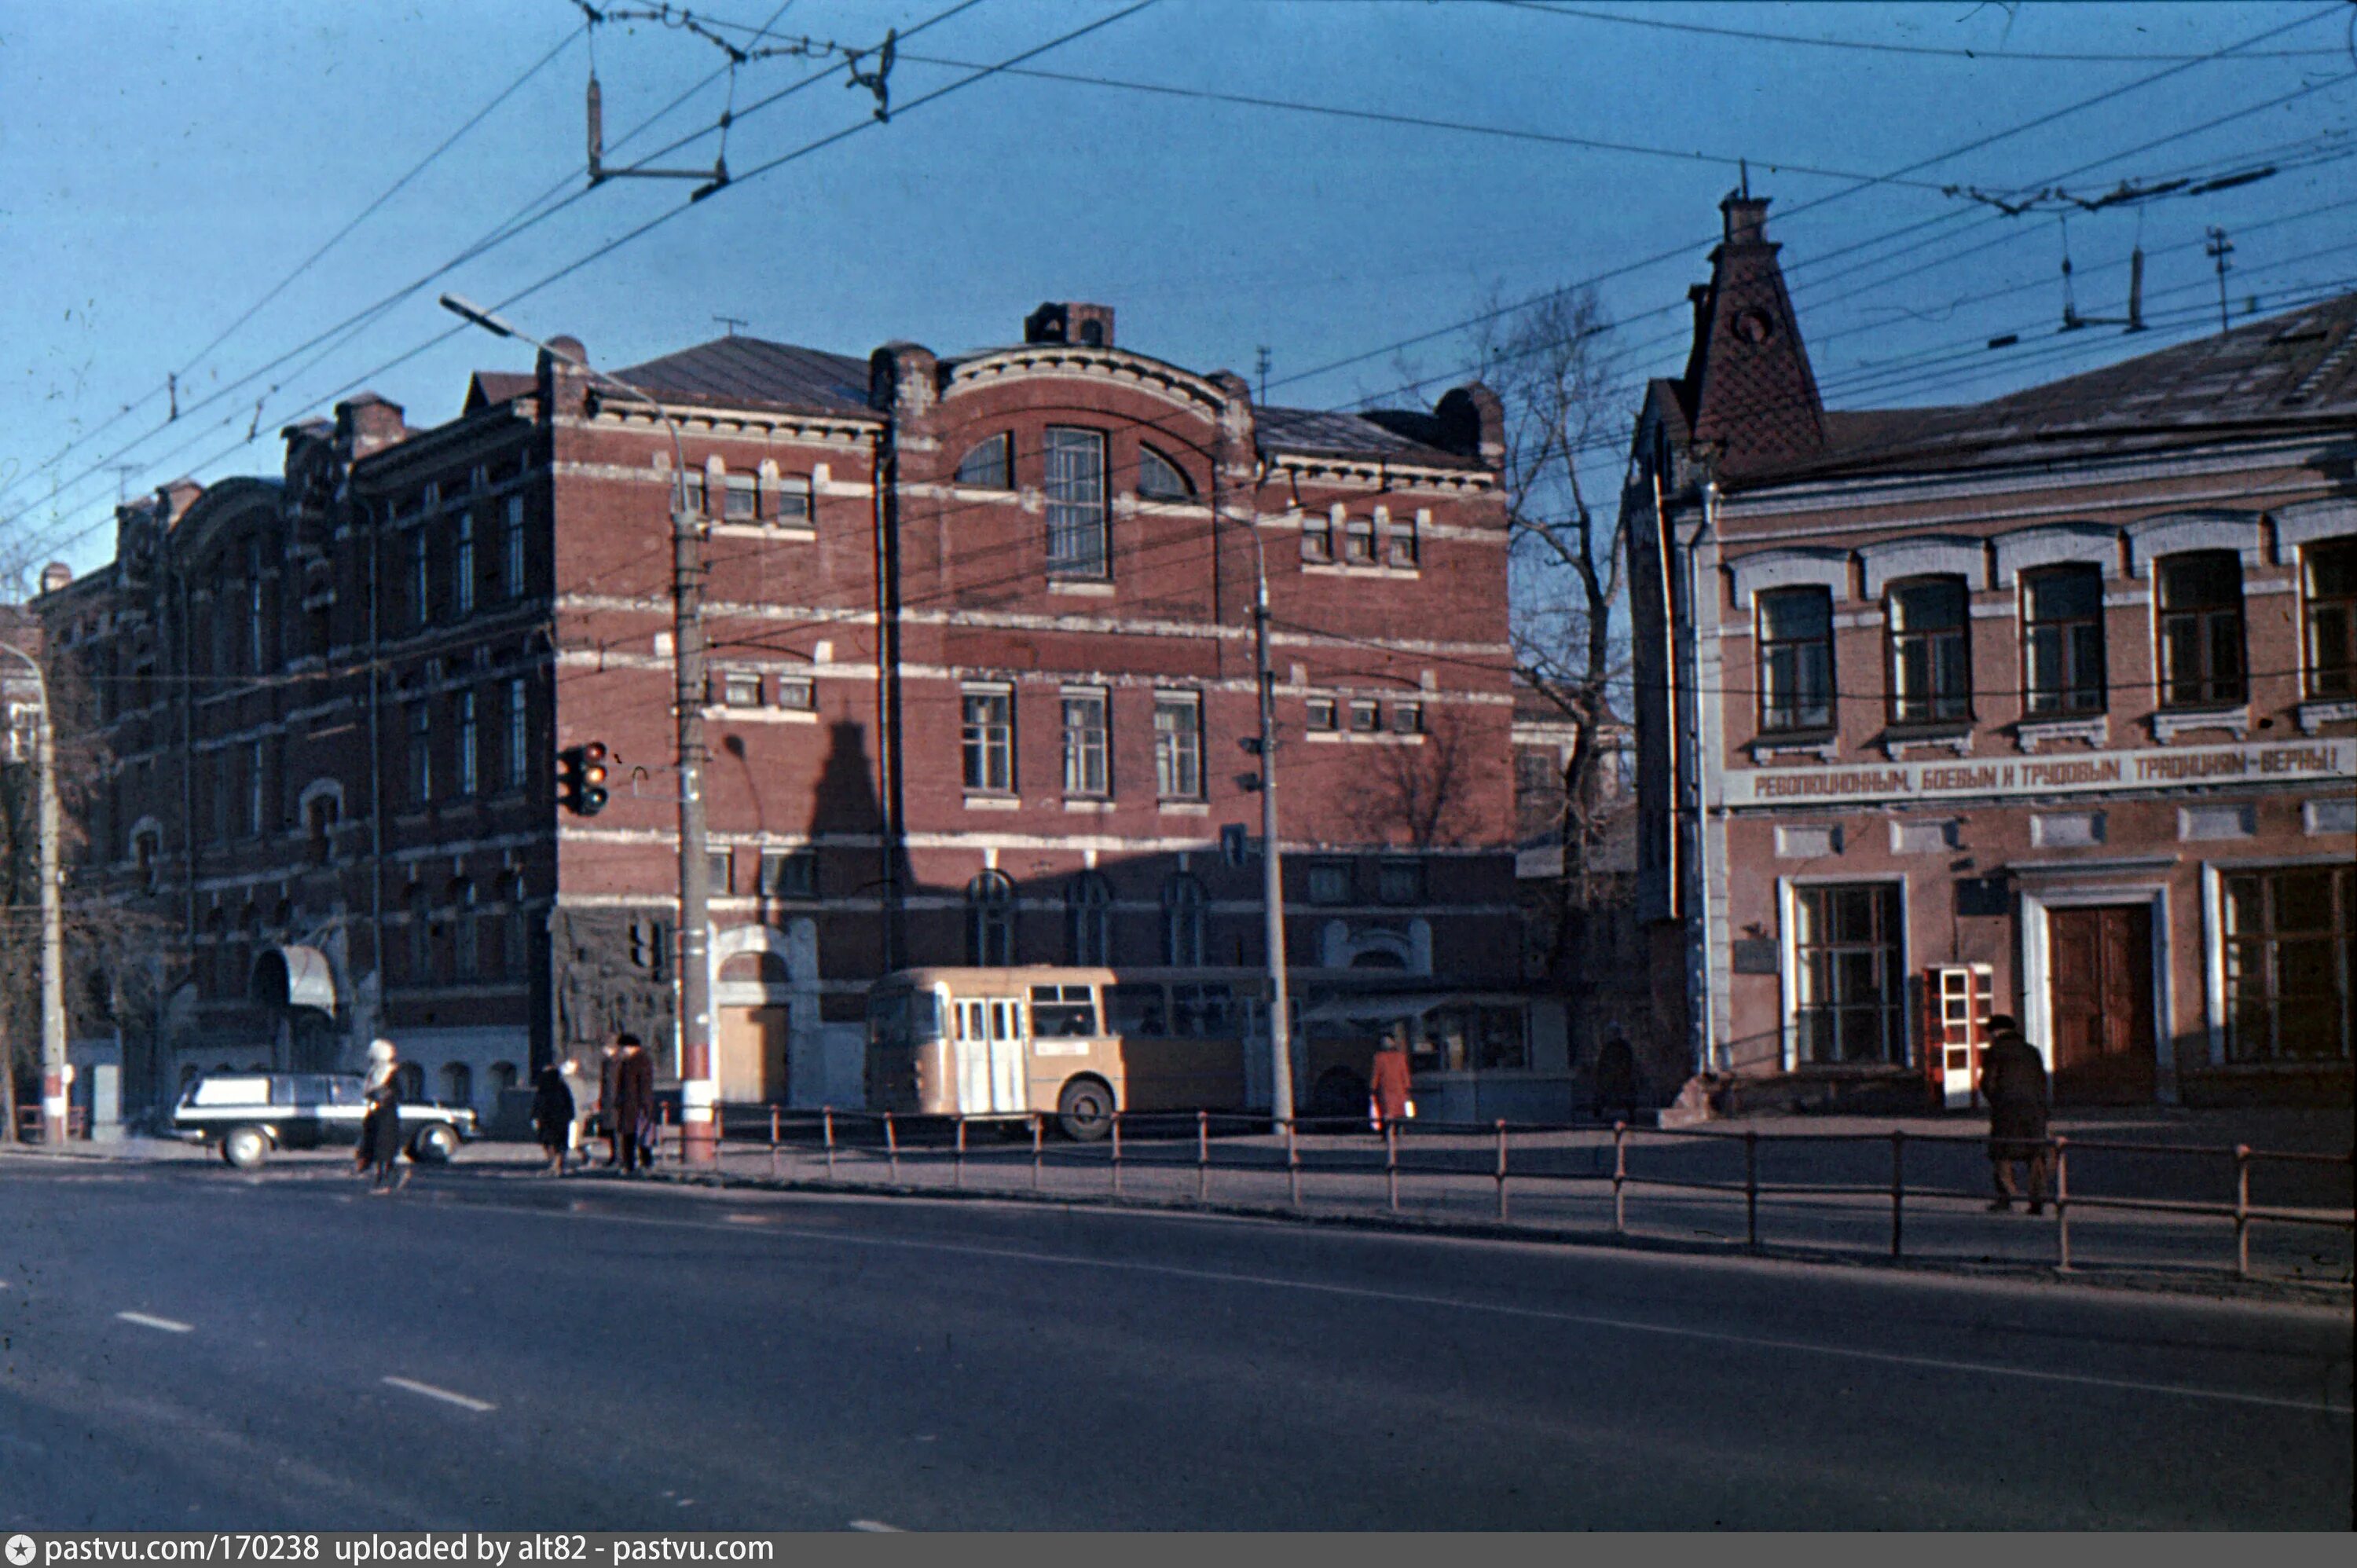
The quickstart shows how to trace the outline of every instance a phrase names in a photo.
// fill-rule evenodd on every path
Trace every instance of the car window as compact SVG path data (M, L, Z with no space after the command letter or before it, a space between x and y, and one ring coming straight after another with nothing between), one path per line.
M269 1100L269 1079L257 1075L210 1077L199 1081L192 1102L199 1106L266 1104Z
M339 1075L327 1078L328 1102L332 1105L356 1106L365 1103L362 1080L354 1077Z

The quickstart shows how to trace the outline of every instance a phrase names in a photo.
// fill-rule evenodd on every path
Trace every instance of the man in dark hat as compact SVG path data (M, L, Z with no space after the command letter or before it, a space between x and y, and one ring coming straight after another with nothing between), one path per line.
M632 1173L648 1164L644 1139L656 1117L653 1064L636 1035L624 1032L617 1037L620 1048L616 1066L613 1131L617 1154L623 1173Z
M1989 1021L1991 1039L1982 1055L1979 1091L1989 1107L1991 1122L1989 1148L1996 1194L1988 1208L1993 1211L2007 1212L2018 1195L2012 1166L2018 1162L2028 1165L2029 1214L2043 1213L2049 1165L2047 1112L2049 1079L2042 1058L2025 1039L2012 1015L1996 1015Z

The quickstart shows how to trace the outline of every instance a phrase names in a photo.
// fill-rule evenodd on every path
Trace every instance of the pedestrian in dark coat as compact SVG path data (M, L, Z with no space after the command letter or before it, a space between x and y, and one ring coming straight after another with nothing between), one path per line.
M655 1115L653 1063L636 1036L626 1033L619 1036L620 1050L616 1061L613 1108L613 1133L622 1170L631 1172L651 1164L641 1140L651 1129Z
M2013 1167L2017 1162L2028 1165L2029 1213L2036 1216L2043 1211L2050 1160L2047 1123L2049 1079L2041 1056L2025 1040L2012 1016L1998 1014L1990 1020L1991 1040L1983 1052L1979 1091L1989 1107L1991 1122L1989 1148L1996 1194L1989 1206L1992 1211L2007 1211L2017 1195Z
M559 1066L553 1062L543 1067L535 1076L532 1117L541 1146L548 1158L552 1174L563 1175L576 1108L572 1092Z
M1379 1132L1385 1124L1413 1115L1411 1060L1405 1033L1395 1032L1387 1037L1372 1060L1370 1075L1371 1119Z
M372 1174L372 1192L388 1193L405 1182L406 1171L396 1173L403 1143L399 1112L400 1096L396 1052L391 1042L381 1039L371 1044L371 1069L363 1086L368 1109L362 1120L358 1161L361 1169Z
M616 1131L616 1077L621 1050L619 1036L606 1043L601 1053L599 1090L594 1129L608 1139L608 1166L620 1164L621 1142Z

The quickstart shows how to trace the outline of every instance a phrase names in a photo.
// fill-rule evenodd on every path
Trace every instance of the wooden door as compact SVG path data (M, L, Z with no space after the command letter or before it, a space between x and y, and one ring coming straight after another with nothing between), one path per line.
M719 1092L723 1103L783 1102L788 1091L787 1044L789 1010L783 1006L723 1007L715 1010L718 1023Z
M2056 1101L2082 1103L2140 1103L2154 1097L2156 1072L2150 908L2139 905L2050 909L2047 915L2050 960L2050 1018Z

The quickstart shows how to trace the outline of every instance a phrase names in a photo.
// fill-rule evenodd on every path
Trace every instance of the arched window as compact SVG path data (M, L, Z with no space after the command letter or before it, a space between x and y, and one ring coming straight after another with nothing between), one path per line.
M1112 896L1109 885L1103 874L1089 870L1075 877L1066 889L1067 940L1069 961L1075 965L1103 965L1111 963L1110 918Z
M492 1091L495 1095L506 1093L518 1088L519 1071L514 1064L500 1060L491 1064L489 1069L489 1076Z
M1013 489L1011 470L1011 441L1008 434L1001 433L988 437L969 449L960 462L955 476L955 483L961 487L993 489Z
M454 1061L445 1065L441 1073L442 1103L452 1106L471 1106L473 1095L473 1083L471 1067L464 1062Z
M791 974L786 961L772 951L756 950L734 954L723 961L718 977L722 983L750 983L767 985L785 985L791 983Z
M1003 873L988 869L973 879L966 888L968 962L976 966L1006 967L1013 964L1014 903L1012 885Z
M1203 963L1204 932L1203 897L1200 883L1190 874L1178 872L1166 880L1163 891L1166 962L1174 966L1196 966Z
M1136 493L1143 499L1183 502L1192 498L1193 490L1184 472L1176 463L1150 446L1141 446Z

